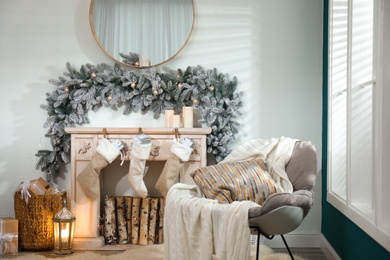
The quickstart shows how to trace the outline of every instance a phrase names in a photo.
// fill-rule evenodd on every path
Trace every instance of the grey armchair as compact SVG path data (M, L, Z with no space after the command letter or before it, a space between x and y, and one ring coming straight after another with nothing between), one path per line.
M312 206L314 197L313 188L315 184L317 167L317 163L315 146L310 141L298 141L295 145L291 158L286 166L286 172L293 186L293 193L277 193L273 194L266 199L261 207L256 207L249 209L248 218L250 228L257 233L257 240L256 259L259 259L260 235L262 235L268 239L272 239L276 235L281 235L284 243L292 259L294 259L290 249L283 235L296 229L302 222L308 213Z

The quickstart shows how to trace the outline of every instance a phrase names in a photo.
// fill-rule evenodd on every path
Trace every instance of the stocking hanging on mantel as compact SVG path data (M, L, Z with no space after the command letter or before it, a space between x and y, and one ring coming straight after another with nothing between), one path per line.
M162 172L159 178L156 183L155 187L165 198L169 189L175 182L178 176L182 170L184 166L184 162L188 161L193 150L191 147L193 146L193 142L188 138L182 139L178 139L174 138L171 148L171 153L168 159L165 164Z
M92 199L97 199L100 195L100 188L99 175L101 170L111 163L120 155L122 150L124 146L119 140L115 140L111 142L105 138L102 138L99 144L96 149L96 151L92 158L88 164L81 173L77 176L77 180L80 185L87 196Z
M134 137L132 145L130 166L129 168L128 179L131 185L134 190L140 197L145 198L147 197L148 193L146 186L143 180L145 173L145 167L146 161L149 157L151 149L151 139L147 135L143 134L139 134Z

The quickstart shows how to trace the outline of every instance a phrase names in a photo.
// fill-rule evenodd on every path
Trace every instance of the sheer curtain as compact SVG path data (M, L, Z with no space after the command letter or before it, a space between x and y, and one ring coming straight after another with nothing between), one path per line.
M106 51L117 60L121 60L119 53L122 52L126 53L133 52L137 53L142 57L150 57L152 64L157 64L173 56L182 46L188 37L192 24L193 17L192 2L189 0L95 0L93 8L93 17L95 32L101 44Z

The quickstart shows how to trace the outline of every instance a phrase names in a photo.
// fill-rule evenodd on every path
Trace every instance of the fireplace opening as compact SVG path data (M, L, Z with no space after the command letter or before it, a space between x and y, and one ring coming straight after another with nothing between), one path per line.
M101 176L101 182L102 186L101 191L101 201L104 201L105 196L138 196L131 186L128 180L129 169L130 161L125 161L121 167L120 161L115 161L109 165L102 171ZM156 191L155 185L165 165L165 161L147 161L145 168L145 174L143 180L147 188L148 192L148 196L157 197L162 197L161 193L157 190Z

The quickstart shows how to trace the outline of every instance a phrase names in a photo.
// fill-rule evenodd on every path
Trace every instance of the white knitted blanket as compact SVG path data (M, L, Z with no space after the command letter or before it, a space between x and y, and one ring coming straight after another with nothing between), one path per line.
M279 137L281 138L263 139L252 139L234 148L230 154L222 161L220 163L245 160L258 158L262 159L266 162L270 174L280 188L285 192L293 193L293 187L285 170L285 166L289 161L291 157L295 144L299 140L285 137Z
M238 259L243 260L250 259L250 232L248 224L248 208L259 205L250 201L235 202L231 204L218 204L216 200L207 199L202 196L198 187L194 184L188 184L178 183L171 187L167 195L165 208L164 221L164 259L169 260L180 260L184 259L195 260L212 260L215 253L217 260L234 260Z

